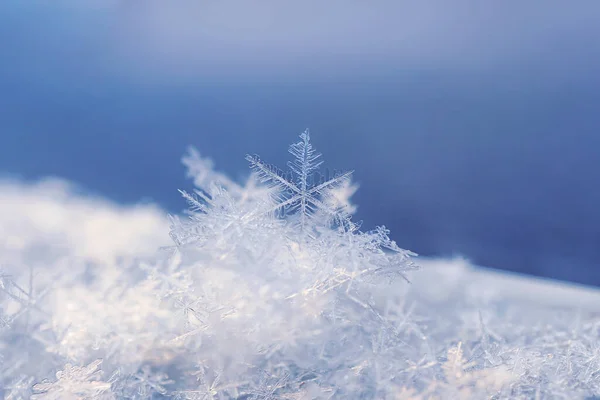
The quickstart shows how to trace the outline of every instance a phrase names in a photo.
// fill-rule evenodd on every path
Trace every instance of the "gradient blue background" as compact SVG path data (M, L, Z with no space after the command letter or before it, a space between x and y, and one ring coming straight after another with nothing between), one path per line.
M310 126L314 143L332 169L354 169L360 189L354 198L365 227L386 224L400 245L426 255L463 255L482 265L600 286L600 26L600 2L590 0L530 2L431 1L231 2L86 1L26 2L6 0L0 4L0 173L29 180L51 175L70 179L91 191L121 202L154 201L173 212L186 206L175 189L191 187L178 160L189 143L217 162L218 168L238 178L248 174L244 154L255 153L283 168L288 146L303 129Z

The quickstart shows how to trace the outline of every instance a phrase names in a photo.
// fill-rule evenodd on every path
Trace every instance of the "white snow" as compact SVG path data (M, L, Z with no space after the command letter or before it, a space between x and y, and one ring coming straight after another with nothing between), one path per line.
M0 394L9 399L142 399L174 397L182 399L530 399L582 399L600 395L600 289L475 267L464 259L414 259L421 268L414 271L411 254L391 242L385 229L361 233L351 219L353 185L346 180L333 192L311 192L310 184L285 194L272 192L292 187L265 188L251 178L242 186L213 171L213 165L196 152L185 158L188 169L198 186L197 195L186 195L197 212L171 219L171 239L166 214L155 206L123 206L79 193L73 186L57 179L27 184L8 180L0 184ZM268 179L277 179L279 173L261 162ZM294 156L302 156L302 144L296 144ZM291 203L281 212L276 204ZM300 225L294 213L304 213ZM167 251L158 249L176 243ZM345 212L335 211L346 204Z

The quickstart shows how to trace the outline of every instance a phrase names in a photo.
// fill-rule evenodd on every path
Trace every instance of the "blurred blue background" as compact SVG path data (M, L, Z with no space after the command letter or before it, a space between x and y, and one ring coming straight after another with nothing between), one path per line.
M58 0L53 2L4 0L0 5L0 173L30 181L50 174L72 180L93 192L124 203L151 200L176 213L186 206L175 189L191 187L179 160L189 143L214 160L218 168L237 178L248 174L244 154L253 152L282 167L288 158L287 147L308 126L315 145L332 169L353 169L360 188L354 198L366 228L385 223L401 246L425 255L464 255L480 265L600 286L600 73L600 2L591 0L530 2L426 1L421 2L383 1L226 2L89 0L84 2Z

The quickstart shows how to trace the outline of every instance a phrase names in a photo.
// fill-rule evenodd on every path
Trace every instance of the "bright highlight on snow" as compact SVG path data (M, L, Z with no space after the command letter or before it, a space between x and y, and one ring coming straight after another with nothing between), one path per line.
M397 246L384 226L364 232L352 216L356 209L349 199L358 187L351 182L351 173L319 174L323 163L306 130L289 150L292 156L287 173L255 156L247 156L252 173L243 185L214 170L212 162L193 149L182 159L197 189L181 192L190 205L187 215L170 217L171 246L163 242L168 229L154 208L118 208L103 202L77 199L66 187L1 185L0 198L9 206L0 212L0 393L6 399L396 399L583 399L600 395L600 294L596 291L542 283L471 268L457 263L422 261L420 270L413 261L415 254ZM548 301L548 291L562 296Z

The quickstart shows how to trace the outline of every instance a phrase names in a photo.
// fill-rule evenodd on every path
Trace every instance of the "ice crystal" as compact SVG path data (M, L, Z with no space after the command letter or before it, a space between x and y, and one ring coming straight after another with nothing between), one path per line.
M56 373L56 381L47 380L34 385L33 389L36 394L31 396L32 399L45 400L80 400L92 398L95 399L114 399L110 393L111 383L102 381L100 379L102 372L99 368L103 360L96 360L84 367L74 366L70 364L66 364L63 370Z
M274 189L275 204L272 208L296 223L302 231L308 230L310 223L315 224L311 219L314 215L323 214L327 217L335 220L341 216L340 210L335 201L327 201L326 198L335 198L332 190L347 186L352 172L339 173L321 183L315 179L315 174L322 164L321 155L314 150L310 141L308 129L300 135L300 141L290 146L289 151L295 158L287 164L295 179L290 179L274 166L265 163L257 156L247 156L248 161L261 182L269 184Z
M174 382L169 379L168 375L162 372L154 371L150 365L144 365L136 372L128 375L118 382L114 390L119 398L125 398L135 400L147 400L155 398L156 395L166 395L170 392L166 387Z

